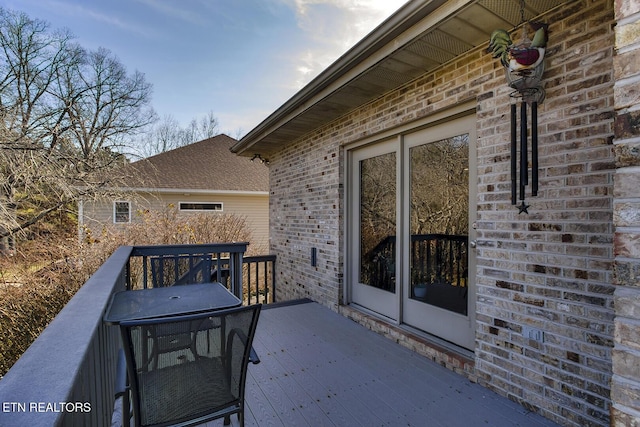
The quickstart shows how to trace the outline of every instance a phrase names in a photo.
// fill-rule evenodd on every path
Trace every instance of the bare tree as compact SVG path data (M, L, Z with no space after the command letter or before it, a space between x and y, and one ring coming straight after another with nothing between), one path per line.
M146 157L164 152L215 136L219 134L219 121L211 110L207 115L198 119L192 119L188 126L182 128L177 120L171 115L166 115L158 122L154 126L143 138L141 154Z
M184 131L184 145L194 142L212 137L218 134L218 128L219 126L218 121L211 110L206 116L199 119L200 120L193 119Z
M462 135L411 148L411 177L410 181L411 201L411 233L416 235L432 233L455 234L466 234L468 226L468 135Z
M146 82L143 74L137 71L128 76L125 68L113 54L106 49L101 48L96 51L87 53L84 61L69 69L71 76L65 80L68 84L65 91L61 93L61 101L65 103L70 124L69 132L74 144L79 148L84 159L92 164L96 156L101 155L101 150L109 150L113 152L123 152L126 148L127 138L139 132L154 121L154 113L149 107L152 86Z
M178 143L180 142L180 123L171 115L166 115L152 127L150 131L143 135L140 154L144 157L148 157L160 153L165 152L178 147Z
M120 62L106 48L89 53L73 42L71 35L65 31L51 32L46 22L30 18L23 13L0 9L0 238L6 245L7 239L21 233L56 210L63 209L79 197L93 196L105 189L113 178L109 171L125 159L120 153L129 139L154 120L153 110L149 107L151 88L141 73L128 74Z
M52 131L63 119L63 107L56 102L56 97L50 93L61 70L71 66L81 60L82 51L73 44L71 36L65 32L47 33L48 27L46 22L31 20L24 14L12 13L0 8L0 46L2 53L0 64L0 112L2 119L2 147L20 147L25 149L48 146L53 149L56 145L56 132Z

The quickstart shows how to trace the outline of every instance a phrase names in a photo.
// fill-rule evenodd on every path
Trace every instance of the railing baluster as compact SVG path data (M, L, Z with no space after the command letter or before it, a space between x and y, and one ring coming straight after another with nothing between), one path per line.
M251 304L251 295L250 291L251 281L251 263L246 263L247 267L247 289L249 290L248 295L248 304Z
M277 261L275 256L273 256L273 258L271 266L271 274L272 278L271 282L272 290L271 296L271 300L274 304L276 301L276 261Z
M251 270L251 265L255 265L255 277L252 282L255 282L254 290L255 288L256 303L259 302L259 262L257 261L254 263L249 264ZM250 280L249 279L248 284L249 289L251 289L251 285L252 281Z
M264 302L267 303L268 303L266 290L268 286L268 272L267 263L266 261L262 264L264 265L263 277L264 289L265 289L264 296Z
M142 257L143 269L143 287L145 290L148 286L148 266L147 262L151 262L147 256L143 256L145 257ZM129 290L131 287L131 279L129 276L129 279L127 283ZM129 258L128 264L130 265L130 260Z

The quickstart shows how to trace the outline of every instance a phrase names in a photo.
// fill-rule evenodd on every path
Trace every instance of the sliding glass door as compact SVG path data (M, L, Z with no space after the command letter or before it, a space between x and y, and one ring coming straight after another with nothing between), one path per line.
M475 289L472 272L475 268L475 238L473 224L475 216L475 116L465 118L401 135L393 139L354 150L350 153L351 204L350 247L357 253L348 259L357 264L350 267L351 301L382 315L468 348L473 348L474 334L474 303Z

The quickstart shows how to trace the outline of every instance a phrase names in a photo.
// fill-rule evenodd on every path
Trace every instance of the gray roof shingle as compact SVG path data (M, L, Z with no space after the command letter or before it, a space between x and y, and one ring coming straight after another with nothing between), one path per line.
M124 184L131 188L178 189L224 191L268 191L269 185L269 172L267 167L259 162L252 162L246 157L237 156L230 151L230 147L237 143L237 139L221 134L214 137L162 153L130 164L129 177Z

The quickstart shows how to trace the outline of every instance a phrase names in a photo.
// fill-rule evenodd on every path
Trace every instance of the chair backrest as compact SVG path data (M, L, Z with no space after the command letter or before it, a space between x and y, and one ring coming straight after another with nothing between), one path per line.
M192 254L190 255L166 255L149 258L151 269L151 276L153 287L161 287L193 283L201 283L211 281L212 269L212 258L210 254Z
M257 305L181 316L121 322L120 326L127 363L127 368L132 394L135 424L141 426L192 421L199 423L242 411L244 407L244 394L247 366L261 306Z

